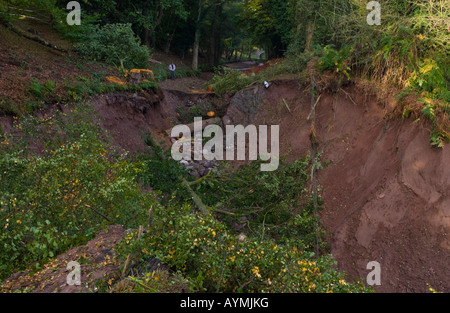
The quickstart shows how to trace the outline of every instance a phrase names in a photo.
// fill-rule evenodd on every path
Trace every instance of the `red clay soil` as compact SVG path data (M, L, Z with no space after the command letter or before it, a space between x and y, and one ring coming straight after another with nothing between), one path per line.
M325 206L321 216L324 228L329 232L330 251L338 262L338 267L354 278L365 278L370 271L365 268L370 260L381 263L381 286L374 287L377 292L426 292L430 286L439 291L450 292L450 243L448 237L450 224L450 144L439 150L432 149L429 142L429 130L425 125L401 118L385 120L385 116L393 108L393 101L389 100L380 103L375 96L357 84L335 93L324 93L317 104L316 129L320 142L321 162L328 165L318 173ZM163 131L177 123L176 107L212 95L189 95L185 87L180 90L165 90L134 93L115 93L94 98L95 106L100 115L103 127L108 130L117 146L130 151L146 149L143 138L149 131L158 140L168 140ZM295 80L274 81L264 93L264 106L250 122L257 125L280 125L280 151L290 161L304 156L309 151L310 120L310 92ZM73 76L85 74L54 51L40 49L34 42L23 48L19 37L7 32L0 25L0 33L9 35L3 37L0 49L0 97L14 100L23 98L26 93L27 83L32 76L43 82L48 78L60 83L69 73ZM104 257L114 240L97 245L95 240L82 248ZM43 291L62 291L59 286L33 282L32 286ZM0 119L4 131L8 131L13 118L7 114ZM71 258L82 255L78 247L65 254ZM123 231L117 229L114 233L118 239L123 236ZM63 267L53 275L61 275ZM35 55L35 51L42 51L42 55ZM17 52L12 52L6 47L11 47ZM103 247L94 251L93 246Z
M107 131L116 147L130 152L143 151L149 149L144 140L147 135L151 134L158 143L163 142L169 145L171 142L164 131L180 123L177 117L177 107L187 106L190 103L195 103L213 98L214 94L192 94L177 90L156 89L158 90L149 89L149 90L136 93L117 93L102 95L92 100L98 113L102 127Z
M369 272L366 268L368 262L377 260L381 265L381 286L375 286L376 292L426 292L430 286L440 291L450 292L449 268L450 246L448 235L450 224L450 146L435 151L429 144L429 132L424 125L412 124L412 120L383 119L393 106L392 100L379 103L376 97L359 86L349 86L336 93L323 93L317 105L316 126L322 152L321 162L328 165L318 173L325 206L321 216L324 228L329 232L330 251L338 262L338 268L348 273L351 278L365 278ZM130 151L146 149L143 138L149 130L158 140L167 140L163 131L177 122L175 107L212 95L192 95L179 91L160 90L140 93L120 93L101 96L95 99L95 106L100 114L103 127L111 134L117 146ZM280 125L280 152L290 161L304 156L310 149L309 133L310 93L308 89L300 86L296 80L274 81L268 89L264 89L264 106L250 122L261 125ZM265 88L260 85L252 88Z
M439 291L450 292L450 243L448 237L450 223L450 145L437 151L431 147L429 141L430 132L425 125L412 124L413 120L399 118L390 120L383 119L393 106L393 101L388 100L381 103L363 87L351 86L334 94L323 94L317 104L316 127L322 153L321 162L328 165L318 173L325 207L321 215L324 228L328 231L331 251L338 263L338 267L348 273L350 277L365 279L369 272L366 268L368 261L378 261L381 266L381 286L375 286L376 292L426 292L431 287ZM265 93L265 107L252 123L269 125L274 124L280 125L280 152L290 160L304 156L310 148L310 123L307 119L310 112L311 103L309 90L298 86L296 81L277 81ZM281 100L286 100L291 113Z
M145 137L150 133L154 136L157 141L164 139L162 134L162 130L166 129L171 125L168 121L169 116L162 103L164 96L161 90L151 90L134 93L116 93L99 96L93 100L95 108L99 114L102 126L111 136L116 147L123 149L130 152L141 151L148 149L145 143Z

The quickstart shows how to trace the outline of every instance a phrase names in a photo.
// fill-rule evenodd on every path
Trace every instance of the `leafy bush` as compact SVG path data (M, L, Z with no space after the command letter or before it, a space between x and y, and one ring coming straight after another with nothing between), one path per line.
M0 218L2 231L0 235L0 245L2 249L0 260L1 278L5 278L12 270L22 269L30 263L35 262L39 265L42 261L89 239L104 226L110 223L122 224L134 228L146 218L147 211L146 207L155 201L151 195L142 192L136 181L136 174L139 170L139 164L130 164L123 156L113 153L106 144L98 139L104 135L93 122L93 110L81 107L67 116L61 113L51 118L45 117L41 119L29 117L22 122L22 131L25 135L21 142L5 135L1 138L0 161ZM23 149L29 141L40 147L39 154Z
M230 223L235 219L245 216L247 225L246 231L253 235L262 239L266 237L283 238L307 239L288 225L296 219L309 216L312 211L306 206L302 209L303 203L308 203L306 184L308 177L309 162L307 158L297 160L290 164L281 161L277 171L260 173L260 162L253 162L244 166L238 171L223 173L213 173L200 184L196 188L197 193L207 205L232 210L235 217L231 216L226 218ZM309 227L305 227L305 234L311 231L314 235L312 219ZM310 236L305 244L313 245L314 241L309 241Z
M211 216L198 216L189 205L170 205L166 207L154 206L154 223L151 230L140 239L136 239L136 233L132 234L122 242L120 253L124 254L132 252L140 256L140 261L144 262L154 256L188 279L192 286L196 286L197 291L205 292L362 292L370 291L359 282L349 284L343 274L333 269L334 261L328 256L324 256L317 259L313 258L311 253L305 252L303 243L293 240L280 244L272 240L261 240L250 238L241 241L238 236L231 234L223 223L219 222Z
M180 187L180 177L185 177L187 174L187 170L181 167L179 163L171 158L169 151L164 151L158 147L156 148L152 148L153 154L149 156L145 155L141 156L142 160L142 167L140 172L138 175L138 179L143 185L152 187L155 190L171 194Z
M197 103L189 107L183 106L177 107L176 109L178 118L180 122L184 124L188 124L194 122L195 117L203 117L201 118L206 119L210 118L207 114L211 111L215 111L215 107L214 106L211 102L207 101L202 101L201 103Z
M105 62L113 65L117 68L127 69L136 68L146 68L150 57L150 53L147 47L141 45L139 38L135 36L130 24L108 24L101 27L96 26L93 37L80 43L76 46L76 50L81 54L92 59Z
M56 86L55 82L48 80L44 83L43 84L39 82L36 78L31 78L30 87L29 85L28 93L32 96L37 100L49 101L50 96L55 92L55 86Z
M312 249L315 245L316 239L316 228L312 205L306 187L309 170L309 158L304 158L291 163L281 161L278 170L273 172L260 172L260 162L258 161L245 165L236 171L230 171L225 163L219 170L211 172L208 177L192 187L205 205L221 211L226 210L233 214L223 216L223 222L230 227L236 223L241 224L244 217L245 225L242 230L261 240L268 238L274 238L281 242L289 238L299 240ZM171 159L169 153L157 148L154 155L144 156L143 166L138 178L143 184L163 193L167 196L172 195L172 201L177 201L178 205L193 204L191 196L181 185L181 176L189 181L190 177L185 169L177 162ZM323 235L321 230L317 229L319 236ZM320 248L326 248L323 244Z
M228 92L235 92L245 88L246 87L251 84L255 80L239 71L227 71L224 73L216 72L213 78L208 83L208 85L213 85L214 91L219 97Z
M445 56L440 55L433 59L426 59L419 62L417 70L412 74L408 85L418 92L426 92L433 98L445 101L450 103L450 81L449 77L450 67L448 60Z
M337 50L334 47L334 45L326 45L323 50L323 56L319 60L319 66L322 71L326 70L330 70L340 75L344 75L348 80L350 77L350 68L348 65L351 52L352 48L351 46L347 46Z
M7 114L17 115L21 115L22 111L21 113L20 109L11 99L7 98L0 98L0 113Z

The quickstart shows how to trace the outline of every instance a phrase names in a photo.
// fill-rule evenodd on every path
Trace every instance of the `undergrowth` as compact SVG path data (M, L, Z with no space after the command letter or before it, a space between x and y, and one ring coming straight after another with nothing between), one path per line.
M31 78L28 84L26 95L21 101L15 102L6 98L0 98L0 113L11 114L17 116L31 115L41 108L58 103L66 103L74 101L79 101L101 94L109 93L117 91L138 91L158 88L158 84L154 81L143 81L140 85L122 84L113 83L106 81L104 77L97 73L92 73L87 76L78 76L74 79L64 81L59 83L48 79L44 82L40 82L35 78Z
M314 220L306 185L310 163L307 157L290 164L282 162L278 171L261 174L259 162L253 162L238 170L232 170L226 166L209 175L199 183L195 182L193 186L201 200L214 211L219 208L221 213L199 214L189 194L181 185L181 177L188 179L188 173L175 162L170 160L166 152L158 148L153 153L140 158L146 158L139 180L165 195L160 203L152 207L151 228L139 239L136 232L130 233L122 242L118 252L124 256L131 253L135 256L134 266L138 267L156 258L169 267L176 276L185 278L186 289L197 292L370 292L361 282L349 283L343 274L334 269L335 263L323 248L322 256L316 258L312 250L315 238ZM124 285L134 291L155 292L155 273L129 278L130 282L120 282L113 290L123 290ZM235 230L233 224L243 222L245 226Z
M299 57L290 55L284 59L276 63L271 63L271 65L256 74L254 73L247 74L240 71L232 70L224 68L216 68L214 77L210 81L205 84L208 85L212 85L215 92L219 97L227 93L232 93L246 88L256 83L262 83L265 81L273 81L277 76L285 74L298 74L302 72L304 63L306 64L304 56Z
M220 208L231 213L227 218L218 214L199 214L189 194L180 185L180 177L188 178L188 173L167 157L167 152L157 149L152 153L131 158L110 148L107 137L96 121L92 105L80 104L70 114L58 113L52 116L23 118L19 127L20 137L2 134L0 154L1 185L0 214L2 231L0 243L4 252L0 257L1 279L5 278L12 272L33 266L37 270L49 259L77 245L84 243L109 224L120 224L124 227L134 229L149 222L148 211L152 210L151 228L139 239L136 232L128 233L117 250L124 259L131 252L135 257L135 267L155 258L170 268L169 272L147 272L138 277L131 276L113 286L112 292L159 292L163 291L234 292L370 292L361 282L349 283L344 274L334 269L335 261L324 251L317 259L311 249L313 222L305 187L309 163L306 158L290 164L282 163L280 172L260 174L258 161L238 171L230 171L225 168L198 184L196 190L204 202L212 208ZM233 217L242 222L242 217L246 217L246 238L233 229ZM146 193L142 187L150 187L154 190Z
M133 253L138 256L138 262L144 263L154 257L171 267L174 272L186 278L191 290L199 292L364 292L371 291L360 282L348 283L343 274L333 269L334 261L327 255L317 258L313 258L313 253L307 252L303 243L296 240L288 240L281 244L268 238L263 241L253 237L244 239L229 231L228 227L211 215L206 216L198 215L189 204L172 203L167 206L153 206L154 222L149 232L138 240L135 232L131 234L123 242L119 250L121 254ZM154 285L153 277L144 276L138 280L148 286Z
M0 235L0 244L2 251L0 258L1 280L14 271L21 270L33 262L35 268L39 268L46 260L77 245L84 243L104 227L112 223L135 227L144 216L148 206L155 202L153 196L142 192L136 181L136 174L139 170L139 164L133 164L127 161L124 155L120 155L111 150L107 144L99 139L106 136L93 121L94 113L90 107L81 105L69 114L58 113L51 117L38 118L30 117L22 119L20 126L21 137L3 134L0 140L0 218L2 231Z

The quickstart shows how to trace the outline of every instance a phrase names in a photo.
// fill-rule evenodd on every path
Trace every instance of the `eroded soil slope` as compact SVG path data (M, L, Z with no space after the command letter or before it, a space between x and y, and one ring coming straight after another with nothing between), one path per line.
M450 246L448 235L450 228L450 148L448 144L444 149L434 150L430 145L428 128L411 120L398 118L385 119L386 114L392 109L393 103L390 98L380 101L368 90L360 86L349 86L336 92L322 95L317 105L316 118L316 128L322 153L321 162L327 166L318 173L326 208L320 213L325 229L330 233L331 252L338 261L338 266L355 278L365 278L370 271L366 269L368 261L378 261L381 266L381 286L374 287L377 292L426 292L430 286L441 291L450 292ZM296 81L277 81L264 91L264 104L257 114L252 115L238 110L232 105L229 110L233 123L246 122L269 125L274 124L280 125L280 152L290 160L304 156L310 148L310 122L308 118L311 102L309 89L299 86ZM242 91L240 97L246 93L260 96L260 85L250 90Z

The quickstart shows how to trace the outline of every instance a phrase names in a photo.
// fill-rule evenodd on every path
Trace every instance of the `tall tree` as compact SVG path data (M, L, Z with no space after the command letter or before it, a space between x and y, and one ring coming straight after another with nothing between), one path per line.
M289 44L293 27L288 12L288 2L284 1L270 0L245 0L243 7L243 11L241 15L241 25L245 27L246 31L257 45L265 47L267 53L269 57L277 57L282 56Z
M198 12L196 22L195 32L194 39L193 50L192 65L192 69L194 70L198 70L198 60L199 46L200 42L201 30L202 12L203 0L198 0Z
M214 12L211 23L209 41L208 57L209 65L213 66L219 62L220 40L220 31L221 15L223 8L223 0L215 0L215 7Z

